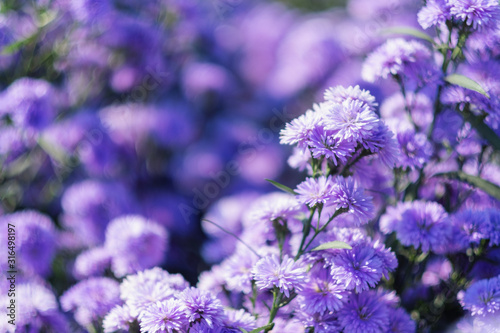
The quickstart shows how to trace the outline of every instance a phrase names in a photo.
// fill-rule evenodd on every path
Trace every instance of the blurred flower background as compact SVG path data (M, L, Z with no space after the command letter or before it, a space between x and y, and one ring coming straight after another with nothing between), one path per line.
M417 150L400 161L403 167L423 167L433 152L427 140L401 130L411 127L394 112L406 104L395 81L375 85L370 78L380 76L376 56L363 66L366 55L387 40L381 29L403 25L421 29L416 15L423 4L412 0L287 1L199 0L4 0L0 5L0 172L1 222L16 221L19 302L22 307L18 327L29 324L35 331L55 327L54 332L82 332L110 311L120 297L118 279L158 265L195 286L201 273L231 255L239 245L233 234L240 235L249 216L248 207L282 202L274 197L258 198L274 189L265 179L273 179L292 186L303 178L305 165L299 151L279 145L279 133L286 123L308 110L314 101L322 100L325 88L340 85L367 88L380 104L380 113L397 136L400 145ZM425 89L415 97L418 126L425 128L433 120L427 109L433 104ZM436 135L453 138L461 127L461 117L443 116L436 124ZM427 279L439 281L446 273L446 262L436 262ZM478 142L465 138L459 149L477 151ZM382 192L386 187L376 175L370 181ZM179 277L176 289L181 291L188 285ZM387 233L397 229L393 221L387 225ZM201 221L202 216L225 228ZM0 331L8 329L7 325L2 318ZM498 170L489 174L498 182ZM250 268L256 261L248 258ZM422 51L418 56L431 58Z

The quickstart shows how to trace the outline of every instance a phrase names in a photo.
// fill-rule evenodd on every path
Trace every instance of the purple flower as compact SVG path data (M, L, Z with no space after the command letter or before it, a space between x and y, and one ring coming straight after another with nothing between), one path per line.
M351 250L340 250L337 254L332 256L327 262L331 264L330 270L333 277L338 283L343 285L348 290L353 290L360 292L374 286L379 282L383 275L383 271L387 270L381 258L373 248L365 246L366 244L355 245Z
M231 328L237 332L241 332L240 328L250 331L257 327L256 320L254 316L242 309L238 310L228 309L224 310L226 318L224 320L224 326L229 333Z
M15 297L23 302L16 303L17 315L15 323L19 330L29 332L37 332L45 330L52 330L55 332L64 332L69 331L69 326L67 321L63 314L59 312L58 304L55 296L53 292L40 282L31 281L29 282L23 282L16 286ZM9 301L7 297L8 292L2 290L5 296L1 299L2 305L7 305ZM5 309L2 314L6 312Z
M468 25L473 27L475 29L480 30L496 26L498 17L500 13L500 7L497 0L452 0L454 1L449 1L450 11L453 16L463 21Z
M279 256L273 255L269 255L259 260L255 265L252 271L253 276L256 282L256 286L262 289L269 289L275 287L279 288L280 292L284 293L286 297L290 297L290 292L294 289L298 291L302 290L304 284L307 278L306 270L301 262L297 262L285 255L280 263Z
M343 140L358 142L371 135L379 120L375 113L371 110L370 106L359 100L347 100L341 104L334 104L325 109L325 113L323 119L324 128L335 132L335 135Z
M124 186L118 183L107 183L94 180L87 180L74 184L67 188L61 200L63 211L62 221L65 226L72 230L75 235L79 238L84 245L91 245L102 244L104 241L106 228L110 220L121 215L131 213L135 210L134 198Z
M397 164L402 167L417 168L422 168L424 164L428 162L432 155L432 145L427 139L426 135L422 133L416 133L412 130L408 130L397 134L397 139L402 153L400 158Z
M307 169L311 169L311 166L309 165L309 161L311 157L310 153L311 152L307 149L295 147L294 146L292 155L289 157L287 161L289 166L293 168L300 170L298 171L303 171Z
M158 267L156 267L138 273L134 275L127 276L120 285L120 293L121 297L130 308L131 314L136 317L140 315L148 306L159 301L167 300L177 293L188 287L189 285L180 274L170 274Z
M399 203L395 208L389 208L386 214L380 219L380 227L381 231L387 234L395 231L398 239L403 245L418 248L425 252L432 251L439 253L446 252L448 240L451 236L451 226L446 212L442 206L435 202L414 201L412 202Z
M289 123L286 124L285 128L281 130L280 135L280 144L286 144L291 145L296 144L300 147L305 147L308 139L311 133L315 128L319 126L321 122L322 112L323 112L320 105L313 105L313 110L307 110L306 113L294 119Z
M479 245L481 240L490 238L491 232L491 226L487 211L476 211L468 209L463 211L459 212L452 216L451 221L456 231L454 235L454 243L458 250L465 250L472 244Z
M341 284L331 276L328 270L323 268L319 268L312 271L310 279L299 293L299 301L301 309L306 312L312 313L322 313L336 311L341 308L343 304L347 299L347 295L345 285Z
M57 114L56 107L57 106L55 89L47 82L43 80L28 78L21 78L12 83L7 89L0 94L0 116L9 115L15 126L17 126L37 132L47 126Z
M113 219L109 224L106 230L106 237L105 246L112 257L112 269L115 275L120 277L158 265L163 261L167 245L168 235L166 231L163 227L156 223L137 215L130 215Z
M187 326L188 322L186 315L184 311L184 307L181 301L173 299L170 299L165 301L153 303L142 313L140 321L141 332L148 333L174 333L182 330Z
M92 276L96 276L103 275L106 269L110 267L111 263L111 255L108 250L102 247L96 247L83 252L76 258L74 266L74 276L78 279L82 279L87 278Z
M385 99L380 109L381 116L389 127L394 132L401 132L407 129L415 129L409 118L405 109L407 105L410 109L411 118L415 124L423 130L427 129L433 119L433 103L429 97L421 92L416 94L408 92L405 99L401 93L397 93Z
M274 192L263 196L254 201L252 205L250 220L253 221L260 221L264 223L273 221L280 218L286 220L294 217L298 214L304 211L305 206L301 205L294 196L280 192Z
M500 245L500 212L499 210L491 209L487 210L487 211L490 228L490 230L488 234L488 238L490 239L490 245Z
M395 309L391 308L387 311L391 312L388 315L390 319L389 328L385 333L416 333L416 323L411 318L409 314L405 312L403 308L397 308Z
M19 267L28 275L37 274L44 277L48 275L51 271L51 266L56 250L56 231L53 223L49 217L36 211L27 210L5 215L0 218L0 225L7 230L7 223L14 224L17 234L15 242L16 246L16 253ZM0 244L7 248L7 235L0 240ZM7 265L6 259L1 265Z
M500 280L499 276L494 278L481 280L474 283L466 290L461 302L464 308L470 311L473 316L483 316L494 313L500 310Z
M362 72L363 79L369 82L374 82L379 79L385 79L397 75L410 78L420 85L435 81L439 72L432 58L432 54L425 45L417 41L412 40L408 41L401 38L397 38L389 40L374 51L368 56L363 65Z
M226 289L231 290L238 291L247 294L251 292L251 286L252 276L251 272L253 267L257 261L258 257L251 253L246 252L244 253L236 253L224 261L221 265L224 272L224 279L226 283Z
M422 275L422 284L426 286L437 286L441 281L447 281L449 278L453 270L452 265L447 259L437 257L437 258L431 260L427 263L425 272Z
M317 178L308 178L297 186L297 189L294 191L298 194L297 196L297 200L312 207L316 206L318 204L326 204L330 200L332 191L333 191L335 184L331 176L325 177L326 176L321 176Z
M220 325L224 318L224 310L220 301L209 292L192 287L186 289L179 295L179 299L182 301L189 323L199 323L208 326L210 329Z
M332 160L335 165L338 164L337 160L343 163L347 163L347 158L351 156L355 149L356 143L355 141L351 141L345 140L335 134L336 131L326 130L322 127L316 127L310 134L307 144L314 158L319 158L323 156L327 159Z
M341 176L337 176L335 180L336 184L331 196L331 204L335 205L339 208L343 208L348 210L348 214L352 214L358 224L363 224L368 223L370 219L374 217L374 207L370 197L364 195L363 189L355 186L354 179L351 177L345 178Z
M375 97L371 95L369 91L361 89L358 85L354 86L350 86L346 88L342 86L337 86L327 89L324 94L325 99L328 103L341 104L346 101L358 101L367 106L370 110L374 111L377 105L378 105L375 100Z
M364 139L361 143L363 147L373 153L376 153L383 164L391 168L394 166L400 155L399 147L398 146L397 141L394 137L394 133L390 131L386 125L380 120L377 125L372 132L370 136Z
M103 327L104 333L114 333L117 331L122 332L128 332L130 328L130 324L134 322L137 318L132 315L130 308L126 305L121 306L116 306L104 317L103 322Z
M85 327L105 316L113 307L121 303L120 297L119 283L109 278L100 277L98 278L92 278L79 282L64 293L60 300L63 311L74 311L75 320L81 325Z
M393 168L400 156L400 150L397 141L394 137L394 133L390 131L386 125L380 120L377 127L373 132L371 136L365 139L362 143L363 147L369 150L373 153L377 153L378 156L381 162L388 167Z
M418 22L425 30L433 26L441 27L441 26L445 25L446 21L451 19L451 17L449 1L443 0L428 0L423 8L419 11L418 16Z
M300 311L297 315L297 319L302 323L304 327L309 328L313 328L315 333L338 333L342 332L336 313L329 312L325 313L311 313L304 311ZM302 330L300 331L293 331L296 332L303 332Z
M104 15L109 15L112 11L112 7L111 1L107 0L76 0L68 3L71 13L75 19L84 23L91 24L96 22L96 19L102 19Z
M352 294L348 302L338 313L338 319L342 328L345 332L356 333L370 333L387 332L390 322L389 312L386 303L373 291L367 291L360 294Z

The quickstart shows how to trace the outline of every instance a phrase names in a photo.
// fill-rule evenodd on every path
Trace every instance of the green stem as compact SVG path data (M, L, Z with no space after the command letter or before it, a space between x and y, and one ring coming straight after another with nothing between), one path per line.
M306 239L310 232L312 220L315 212L316 210L316 206L310 210L310 214L309 218L306 222L303 229L303 233L300 245L296 257L295 255L295 260L299 260L298 259L303 252L303 247Z
M270 311L270 315L269 319L268 324L269 325L273 324L274 319L276 316L278 312L283 294L281 293L277 287L274 287L273 292L273 303L272 307ZM274 326L268 326L265 330L265 332L269 332L272 328Z
M315 233L301 252L297 256L297 258L308 248L317 236L319 234L326 229L330 222L332 221L338 216L343 213L348 211L348 209L346 208L339 208L321 228L316 230Z

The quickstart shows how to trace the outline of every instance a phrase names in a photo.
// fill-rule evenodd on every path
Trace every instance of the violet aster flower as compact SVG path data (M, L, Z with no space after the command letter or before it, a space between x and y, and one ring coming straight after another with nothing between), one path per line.
M41 130L48 125L55 116L57 106L55 89L48 82L39 79L25 78L21 78L12 83L0 96L0 115L9 115L15 125L24 128L37 132Z
M341 176L337 176L335 180L336 185L331 195L331 204L335 205L339 208L348 209L348 214L352 214L355 218L358 224L366 224L374 215L374 207L370 197L365 195L363 189L356 186L353 178L349 176L350 177L345 178Z
M148 333L174 333L182 330L189 324L185 313L185 309L181 301L173 299L170 299L165 301L153 303L142 313L140 321L141 332Z
M306 269L300 261L295 262L294 260L285 255L281 263L278 256L274 255L270 255L259 260L254 267L252 271L256 284L259 289L269 289L275 287L279 288L280 292L284 293L286 297L290 297L290 292L294 289L298 291L302 290L302 288L307 278Z
M399 75L412 78L419 84L429 83L435 81L438 70L433 60L430 50L423 44L417 41L412 40L408 41L401 38L394 39L390 39L369 55L363 65L362 72L363 79L369 82L374 82L378 79L386 79L392 76Z
M337 133L335 135L344 140L358 142L371 135L371 131L375 128L379 120L375 113L371 109L368 105L361 101L357 100L347 100L341 104L333 104L326 108L323 120L324 127Z
M416 133L412 130L408 130L397 134L397 139L402 153L400 158L397 164L402 167L417 168L421 168L426 163L430 160L432 153L432 145L427 139L426 135L422 133Z
M242 292L247 294L251 292L251 288L252 274L251 275L252 268L259 258L255 255L247 251L243 253L235 253L224 261L221 265L224 272L224 277L227 289Z
M390 248L386 248L383 242L377 240L371 244L376 253L377 257L380 258L383 264L381 271L382 275L387 279L390 279L388 274L396 269L398 265L398 262L395 253L390 250Z
M87 278L92 276L96 276L103 275L106 269L110 267L111 263L111 255L107 249L102 247L96 247L83 252L79 254L75 261L74 268L74 276L78 279L82 279Z
M224 320L224 328L228 333L233 331L240 332L240 328L250 331L257 327L256 320L254 316L242 309L237 310L229 309L224 310L226 318Z
M299 311L297 315L297 319L302 323L304 327L309 328L313 328L315 333L341 333L342 329L340 326L338 318L336 313L329 312L323 313L311 313L303 311Z
M390 320L389 324L389 328L386 333L416 333L416 323L411 318L409 314L404 311L404 309L400 308L392 309L394 308L389 308L389 315Z
M366 291L360 294L352 294L349 300L338 313L339 322L345 332L356 333L368 333L387 332L390 323L389 312L386 303L382 301L380 297L373 291Z
M327 269L319 268L311 272L311 276L308 282L304 285L303 289L299 292L299 303L302 310L311 313L322 313L336 311L341 308L343 304L347 299L346 289L343 284L339 283L332 277Z
M397 141L394 136L394 133L390 131L386 125L381 121L380 121L370 137L366 138L362 143L363 147L369 150L373 153L377 154L381 162L388 167L392 168L400 156L400 150Z
M490 237L491 225L486 211L476 211L468 209L455 214L451 217L451 221L456 231L454 235L454 243L458 250L464 250L472 244L478 245L482 239L487 239Z
M325 204L330 198L332 192L334 188L335 184L331 176L326 177L321 175L319 178L308 178L297 186L297 189L294 191L298 194L297 196L297 200L312 207L316 206L318 204Z
M95 23L97 19L102 19L106 14L109 15L112 11L113 6L110 0L76 0L68 3L71 13L75 19L84 23L89 24Z
M389 127L394 132L402 132L403 130L415 128L409 120L405 109L407 104L410 108L410 112L413 122L423 130L425 130L431 123L433 119L433 103L429 97L421 92L416 94L408 92L406 95L406 101L401 93L397 93L385 99L381 106L380 110L381 116Z
M199 323L208 326L210 329L220 325L224 318L224 310L220 301L209 292L192 287L184 290L179 296L179 298L185 308L185 312L189 323Z
M112 269L116 276L122 276L149 268L158 265L163 261L166 249L168 238L168 234L162 226L156 223L137 215L131 215L113 219L109 224L106 230L106 237L105 246L112 257Z
M135 200L126 188L122 185L118 183L107 183L94 180L86 180L75 184L67 188L62 197L61 201L63 209L62 221L65 226L72 230L84 245L91 245L102 244L104 241L106 228L110 220L121 215L131 213L135 210Z
M65 292L60 299L63 311L73 311L76 321L81 325L85 327L92 324L96 321L103 317L115 306L121 303L120 297L119 283L109 278L99 277L82 281L78 283Z
M305 147L310 134L316 127L320 125L323 112L320 105L314 104L312 110L305 111L306 113L294 119L289 123L287 123L284 129L280 133L280 143L292 145L296 144L300 147Z
M293 152L287 161L289 166L293 168L297 169L300 171L308 170L312 168L311 167L309 163L310 157L311 159L310 151L307 149L302 148L294 147Z
M317 127L311 132L307 141L307 144L314 158L319 158L323 156L328 160L332 160L335 165L337 165L339 161L346 164L347 158L351 156L355 149L356 141L349 141L337 136L335 131L326 130L322 127Z
M377 153L382 162L389 167L393 167L394 163L399 157L399 148L393 132L392 133L383 121L379 121L376 125L372 132L370 136L366 137L361 143L363 147L373 153Z
M138 273L134 275L127 276L120 285L120 296L130 308L132 316L138 317L148 306L159 301L167 300L177 293L190 286L180 274L170 274L158 267L156 267Z
M273 328L270 332L273 333L303 333L305 332L304 327L297 319L298 318L287 319L289 320L282 318L279 317L275 318L274 323L275 324Z
M28 210L0 216L0 226L7 228L7 223L15 225L16 231L16 251L19 267L25 274L29 275L36 274L45 277L51 272L51 264L56 251L56 230L54 224L49 217L36 211ZM0 240L0 244L7 248L7 235ZM8 264L6 260L1 265Z
M281 192L274 192L263 196L254 201L251 206L251 215L250 220L253 221L270 222L280 218L285 220L291 218L304 211L305 206L301 205L294 196ZM247 222L243 221L244 225Z
M41 282L29 281L31 282L23 282L16 286L16 293L15 297L23 302L16 303L17 312L16 323L17 330L29 332L40 332L46 330L52 330L55 332L64 332L69 331L69 326L67 320L59 310L58 304L54 293ZM6 290L3 297L0 301L2 305L7 305L9 301L7 297L8 292Z
M450 11L453 16L463 21L468 25L473 27L474 29L481 30L487 28L496 26L499 14L500 14L500 6L497 0L452 0L454 1L449 1Z
M383 275L383 271L386 270L384 263L375 250L365 244L360 244L355 246L350 250L341 250L326 261L331 264L330 270L333 277L338 283L343 285L348 290L353 290L360 292L374 286L379 282Z
M495 278L481 280L474 283L466 290L461 302L464 308L470 311L472 316L483 316L500 311L500 277L493 277Z
M132 314L129 306L125 305L120 306L116 306L104 317L103 322L103 327L104 333L128 332L130 328L130 324L131 324L137 319Z
M422 284L426 286L437 286L442 281L447 281L451 275L453 271L452 264L446 259L437 257L432 259L427 263L425 272L422 275Z
M431 251L440 253L446 250L447 243L451 235L451 226L446 212L442 206L435 202L415 201L411 202L400 203L393 209L388 209L386 214L380 219L380 227L383 233L389 233L395 231L400 242L404 245L409 246L420 247L424 252Z
M375 100L375 97L371 95L369 91L362 89L357 85L355 86L350 86L346 88L342 86L337 86L327 89L324 94L325 100L329 103L341 104L346 101L358 101L367 106L373 111L376 107L378 105Z
M500 245L500 210L492 209L488 209L490 210L487 210L489 225L490 230L488 234L488 238L490 239L490 245Z
M428 0L423 8L419 11L418 16L418 22L424 29L428 29L432 26L436 26L440 27L445 25L446 21L451 19L451 17L449 1L443 0Z

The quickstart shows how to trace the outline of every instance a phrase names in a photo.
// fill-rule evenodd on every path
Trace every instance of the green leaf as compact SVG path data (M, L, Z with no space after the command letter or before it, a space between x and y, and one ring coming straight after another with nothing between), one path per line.
M276 187L281 190L287 193L289 193L293 195L294 195L298 194L292 189L286 186L275 181L268 179L264 179L269 182Z
M454 179L462 181L474 186L482 190L495 198L500 200L500 187L490 182L479 177L467 174L461 171L452 172L440 173L434 175L434 177L442 177L450 179Z
M330 249L352 249L352 247L346 243L345 242L337 241L334 241L330 242L324 243L320 245L313 249L312 250L312 251L316 251Z
M240 327L239 329L240 329L242 333L250 333L248 331L243 328Z
M463 111L458 112L463 118L463 119L471 124L473 128L477 131L479 135L490 143L495 150L500 151L500 138L489 126L485 124L482 118L475 115L471 112L469 106L466 106Z
M434 45L436 44L431 36L430 36L422 31L409 27L405 27L401 26L399 27L393 27L382 29L381 32L385 34L398 34L407 35L422 39L427 41L433 44Z
M446 77L445 76L445 81L452 84L460 86L467 89L475 91L483 95L488 98L491 98L488 94L478 83L471 79L463 75L457 74L452 74Z
M19 50L26 45L31 43L31 42L35 41L38 35L36 32L35 34L26 38L12 43L6 46L1 50L0 54L5 55L11 54Z

